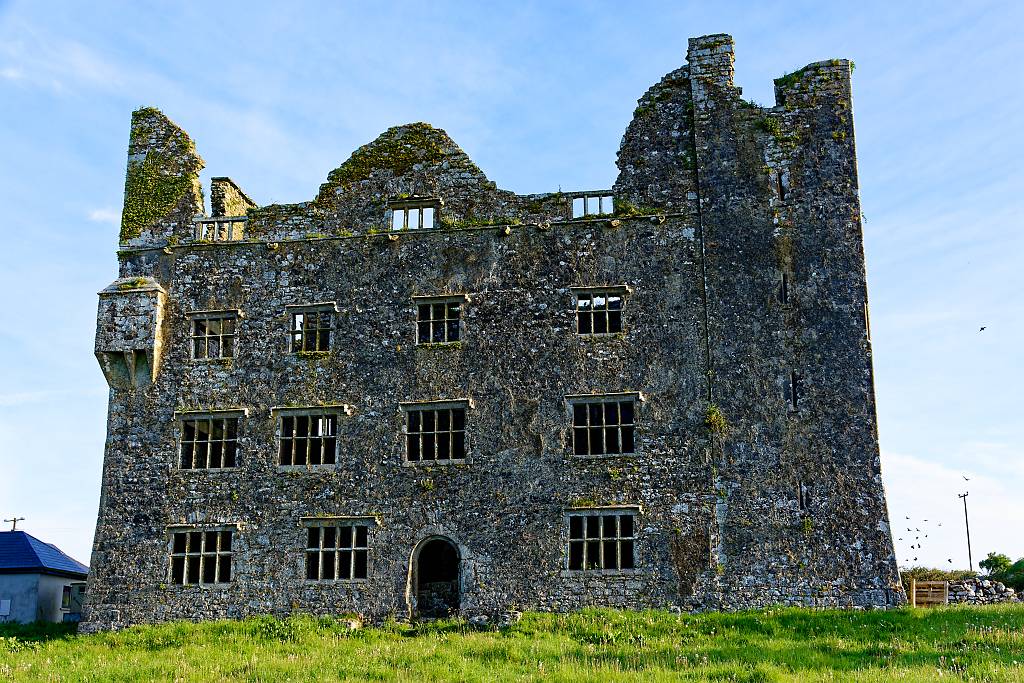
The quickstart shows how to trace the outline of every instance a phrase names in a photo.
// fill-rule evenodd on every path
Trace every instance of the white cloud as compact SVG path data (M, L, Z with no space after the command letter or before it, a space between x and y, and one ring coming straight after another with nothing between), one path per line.
M88 217L90 221L114 225L119 225L121 218L121 212L115 209L107 208L92 209L88 213Z
M0 68L0 78L11 80L19 80L25 77L22 70L16 67L9 66L7 67Z

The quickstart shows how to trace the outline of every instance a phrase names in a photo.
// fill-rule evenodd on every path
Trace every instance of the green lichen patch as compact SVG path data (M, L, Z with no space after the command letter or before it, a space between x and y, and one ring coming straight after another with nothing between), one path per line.
M149 278L141 277L136 277L117 284L117 289L121 291L125 291L142 288L150 284Z
M719 437L723 437L728 434L730 427L728 421L720 408L717 404L711 403L706 407L704 424L710 433Z
M645 206L638 206L626 200L616 198L614 205L614 211L612 215L619 217L644 216L658 214L658 209Z
M142 231L174 211L185 197L190 197L197 207L202 207L202 196L197 175L203 166L202 159L196 154L194 143L185 133L155 108L147 107L133 112L129 153L146 155L141 159L130 159L126 174L125 193L120 234L120 242L124 243L141 235Z

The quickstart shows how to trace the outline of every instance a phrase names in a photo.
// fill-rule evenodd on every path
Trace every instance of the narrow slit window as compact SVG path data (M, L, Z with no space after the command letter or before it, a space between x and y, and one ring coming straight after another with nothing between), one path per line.
M406 443L406 459L410 462L443 462L464 460L466 456L466 437L465 428L466 410L465 406L453 406L449 407L414 407L406 409L405 439Z
M575 297L576 301L577 333L584 336L590 336L621 333L623 329L624 290L619 288L612 289L589 289L576 291Z
M635 568L635 513L605 512L582 512L569 515L569 544L567 556L567 568L572 571L607 571L630 570Z
M791 410L795 411L799 409L799 404L802 397L802 384L803 380L799 374L791 371L789 379L789 397Z
M785 201L786 197L786 192L782 170L776 173L776 179L778 195L780 201Z
M810 508L811 500L810 487L804 484L801 480L798 484L798 489L799 509L802 511L808 511Z
M788 273L782 271L781 278L779 300L782 305L788 305L790 302L790 296L789 289L790 285Z
M352 581L365 580L368 575L368 562L370 548L368 542L369 524L344 522L325 523L307 526L306 537L305 563L307 580L320 581Z
M180 468L185 469L218 469L235 467L238 445L238 417L191 417L183 419L181 423L180 454Z
M417 344L446 343L452 343L460 341L462 308L464 299L460 298L448 298L435 300L419 300L417 304Z
M229 358L234 357L237 314L233 313L227 313L219 315L209 315L193 316L191 323L191 341L192 357L196 359L208 359Z
M190 530L174 531L171 536L170 571L172 584L187 585L225 583L232 581L232 530L227 529Z
M303 466L332 465L336 463L338 414L332 413L324 414L308 414L282 415L280 419L279 464L286 466L298 465Z
M572 442L573 454L586 456L631 454L635 452L635 398L615 398L589 401L578 400L571 403L572 415Z
M296 311L291 314L290 343L290 349L292 353L308 352L326 352L330 350L334 313L332 309L311 309L313 310Z

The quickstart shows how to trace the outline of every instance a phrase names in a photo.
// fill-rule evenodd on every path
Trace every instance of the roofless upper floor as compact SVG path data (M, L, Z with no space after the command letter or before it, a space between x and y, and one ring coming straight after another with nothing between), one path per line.
M499 188L443 130L422 122L393 127L357 150L328 176L312 200L296 204L260 206L228 177L212 178L210 216L205 213L199 173L205 165L189 135L157 109L143 108L133 112L120 240L123 249L163 248L193 242L271 241L317 237L352 237L415 230L470 228L489 225L547 224L552 222L649 213L696 213L697 198L710 189L700 185L698 168L707 161L698 144L706 111L728 108L742 136L750 136L762 154L745 160L746 172L764 175L763 184L784 193L787 180L780 169L773 179L770 161L806 144L807 116L850 109L850 64L845 60L821 61L775 80L776 106L767 109L745 101L733 81L734 42L729 35L719 34L690 39L686 65L668 74L642 96L622 140L616 161L620 172L613 188L594 191L521 195Z

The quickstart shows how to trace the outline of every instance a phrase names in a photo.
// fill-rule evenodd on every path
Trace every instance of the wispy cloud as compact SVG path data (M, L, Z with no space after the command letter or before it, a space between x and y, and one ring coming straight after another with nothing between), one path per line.
M0 69L0 78L16 81L24 78L24 73L20 68L12 66L7 66Z
M97 208L88 211L88 219L94 222L113 225L119 225L121 218L121 212L115 209L109 208Z

